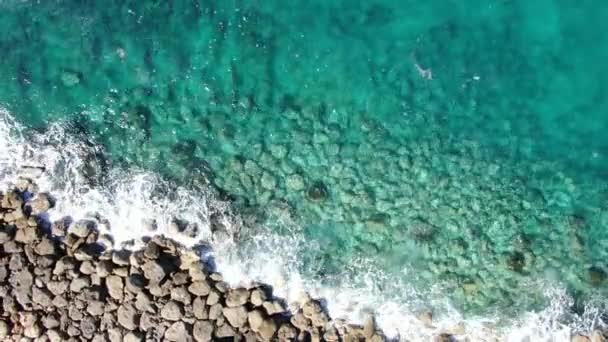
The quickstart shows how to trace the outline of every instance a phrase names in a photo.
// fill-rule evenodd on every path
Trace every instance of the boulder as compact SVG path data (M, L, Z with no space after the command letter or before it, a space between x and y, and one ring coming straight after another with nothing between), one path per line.
M143 265L142 268L144 275L151 283L159 283L166 275L164 270L158 262L154 260L150 260Z
M167 341L180 342L184 342L188 341L188 333L185 323L180 321L181 322L176 322L171 325L165 332L164 336Z
M120 277L115 275L111 275L106 277L105 281L108 292L109 295L114 299L120 301L123 299L123 279Z
M253 290L252 289L250 297L250 301L253 306L261 306L267 298L266 293L261 289L257 288Z
M212 341L212 337L214 330L214 326L211 322L207 321L196 321L193 326L193 336L195 341L200 342L207 342Z
M117 311L117 320L120 325L124 328L128 330L135 330L138 325L138 314L135 308L131 304L127 303L120 306Z
M223 308L222 312L224 316L230 325L235 328L240 328L244 326L247 321L248 317L247 311L243 305L238 307L229 307Z
M188 291L194 295L197 296L205 296L209 295L211 289L207 282L203 280L204 281L195 281L188 287Z
M197 319L204 320L208 318L208 313L207 308L205 304L205 301L200 297L196 297L193 302L192 305L192 310L194 315Z
M247 289L243 288L236 288L238 289L233 289L228 291L227 296L226 294L225 302L228 307L236 307L241 306L246 304L249 299L249 292Z
M166 303L161 310L161 317L166 320L171 321L177 321L181 319L183 315L183 310L182 305L173 300Z

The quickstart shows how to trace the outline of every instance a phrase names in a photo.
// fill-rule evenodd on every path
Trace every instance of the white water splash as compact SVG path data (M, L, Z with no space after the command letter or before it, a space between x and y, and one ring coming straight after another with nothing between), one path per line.
M222 223L226 228L228 237L237 236L241 228L238 217L232 215L228 203L217 200L209 189L199 189L171 186L154 174L141 170L108 169L104 185L95 184L85 170L90 169L100 171L95 159L96 148L69 135L61 125L52 126L44 135L34 135L16 123L8 112L0 108L0 186L5 189L15 183L24 166L44 166L44 172L35 179L41 191L47 191L57 198L57 206L49 212L52 220L68 215L77 219L102 216L106 223L104 230L112 234L117 245L152 234L143 227L153 219L157 226L156 233L170 236L186 246L191 246L202 240L211 243L215 262L227 281L232 284L243 284L253 281L262 281L273 286L276 294L291 303L299 300L304 292L327 299L328 310L333 318L343 318L353 322L361 322L367 313L374 312L380 326L388 335L406 341L428 341L441 332L450 331L457 334L459 339L473 341L568 341L572 332L589 332L602 324L598 315L606 309L605 298L590 302L583 315L569 317L570 325L560 323L565 315L570 315L572 300L562 288L547 286L547 295L552 305L540 312L530 312L515 320L512 327L498 331L493 327L497 317L464 318L445 298L444 289L437 288L429 298L423 298L430 306L443 308L433 319L432 326L428 326L418 319L417 305L411 301L419 295L403 279L388 278L374 265L363 260L353 260L351 265L343 265L360 280L356 286L344 280L337 286L329 286L317 281L306 280L298 271L300 252L314 247L307 242L297 226L290 226L289 219L276 216L276 220L284 220L289 233L280 235L262 227L253 234L249 234L247 243L233 239L215 239L210 227L211 213L222 213ZM174 233L171 224L176 217L198 225L198 233L190 237Z

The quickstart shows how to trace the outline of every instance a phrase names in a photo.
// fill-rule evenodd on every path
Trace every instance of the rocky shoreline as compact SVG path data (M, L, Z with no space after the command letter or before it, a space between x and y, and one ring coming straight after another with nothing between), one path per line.
M330 318L322 302L305 294L298 303L288 303L273 296L271 287L264 284L255 284L249 287L230 287L209 263L203 260L197 248L187 248L164 236L144 237L136 250L112 249L112 236L99 233L94 220L73 221L68 217L51 223L46 212L54 206L54 199L50 194L38 192L36 184L28 179L20 179L16 186L0 195L0 341L128 341L343 341L388 341L387 337L376 326L373 316L369 315L362 326ZM597 330L591 336L575 335L572 342L604 342L606 337ZM433 340L439 342L456 341L455 336L445 333L434 336ZM432 326L432 317L429 312L419 318L428 326Z
M72 222L67 218L50 223L45 212L54 205L51 195L37 192L36 185L28 180L22 179L14 189L0 194L0 298L0 340L5 341L194 341L292 341L385 341L386 337L376 328L373 317L369 317L362 327L331 320L320 301L305 296L298 305L296 311L290 310L283 300L273 297L271 287L262 284L246 288L230 288L221 275L210 268L195 250L186 248L168 238L157 236L145 239L141 248L135 251L111 249L111 237L99 233L93 220Z

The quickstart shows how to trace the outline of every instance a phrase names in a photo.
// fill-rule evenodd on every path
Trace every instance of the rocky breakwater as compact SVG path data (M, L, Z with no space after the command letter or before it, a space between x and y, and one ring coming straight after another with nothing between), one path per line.
M287 305L280 299L273 297L270 287L260 284L245 288L231 288L200 258L195 249L188 249L163 236L145 238L138 250L113 249L110 236L100 234L94 221L71 222L69 218L50 223L44 213L54 205L52 197L44 193L37 193L35 184L23 179L15 188L0 194L0 341L208 341L215 340L238 341L385 341L385 337L376 328L372 317L362 327L331 320L319 301L306 297L298 304Z

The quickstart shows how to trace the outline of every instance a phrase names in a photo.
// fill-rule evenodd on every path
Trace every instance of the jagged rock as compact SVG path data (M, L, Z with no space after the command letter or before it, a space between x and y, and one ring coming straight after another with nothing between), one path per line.
M250 327L253 331L258 332L261 326L264 321L263 315L262 315L261 311L257 310L253 310L248 313L248 322Z
M297 312L291 317L290 322L297 328L301 330L306 330L310 327L311 323L310 320L305 317L302 312Z
M214 287L221 293L226 293L229 289L229 285L225 282L221 281L223 282L219 282L215 283Z
M60 317L55 313L50 313L52 314L47 314L42 320L43 326L47 329L52 329L60 326Z
M234 289L230 290L226 296L225 301L227 306L230 307L237 307L246 304L249 299L249 292L247 289L241 288L236 288L238 289Z
M217 320L220 316L222 312L223 308L222 308L221 304L217 303L210 307L208 317L209 315L209 319L213 320Z
M68 233L72 234L77 237L81 238L85 238L93 231L95 227L95 223L92 221L85 220L81 220L74 223L68 227Z
M247 311L242 305L238 307L231 307L223 308L222 312L224 316L231 326L235 328L240 328L246 324L248 316Z
M113 275L109 275L105 280L108 293L112 298L117 300L120 301L123 299L123 281L121 277Z
M123 342L137 342L144 341L144 337L139 333L135 332L130 332L126 334L123 339Z
M10 325L9 327L8 323L3 320L0 320L0 340L4 340L9 334L10 330Z
M29 244L37 240L39 236L39 233L37 228L33 227L28 227L21 229L17 229L15 236L15 241L25 244Z
M223 277L220 273L214 272L209 275L209 277L210 279L216 282L220 282L223 281Z
M211 306L219 302L220 296L216 291L213 290L212 289L207 297L206 305Z
M72 280L70 284L70 291L75 292L79 292L83 289L90 286L90 278L87 276L82 276Z
M189 283L188 274L188 273L179 271L181 272L177 272L172 275L171 279L174 286L180 286Z
M190 305L191 301L192 301L190 293L186 289L185 287L176 287L178 288L173 288L171 291L171 299L182 303L185 305Z
M261 289L257 288L253 290L252 291L250 297L250 302L252 305L257 307L262 305L267 298L266 293Z
M33 287L32 290L32 301L37 304L45 308L52 306L52 299L51 294L48 290L35 287Z
M207 342L212 341L212 337L214 330L214 326L211 322L207 321L197 321L193 326L193 336L195 341L200 342Z
M235 332L233 328L229 325L225 324L216 329L215 332L216 337L220 338L224 338L231 337L235 336Z
M111 274L113 270L113 266L111 262L107 260L102 260L96 264L96 272L98 276L103 277L101 278L107 277Z
M125 284L125 288L132 293L136 294L142 291L147 284L147 280L141 275L139 274L131 274L131 275L127 277Z
M53 242L49 239L45 237L43 237L39 243L35 246L34 251L36 254L41 255L54 255L55 253L55 246Z
M87 312L92 316L99 316L103 315L104 311L104 303L100 301L90 301L87 306Z
M273 301L268 301L264 302L262 306L263 306L266 311L268 315L272 316L272 315L281 313L285 312L285 308L283 306L280 302L276 300L271 300Z
M9 282L15 290L22 290L27 292L27 293L31 292L31 287L33 284L33 277L31 273L27 268L24 268L16 272L10 277Z
M0 207L7 209L14 209L19 208L23 205L23 201L19 194L13 191L9 191L4 194L0 203Z
M277 325L274 320L270 319L265 319L259 327L257 332L261 338L265 341L270 341L275 334L277 330Z
M166 274L161 265L160 265L155 261L150 261L146 262L142 267L142 271L144 272L144 276L152 283L160 283L160 281L164 278Z
M161 317L166 320L173 321L177 321L181 319L183 315L183 310L182 306L178 303L174 301L170 301L165 304L161 310Z
M188 333L185 324L182 322L175 322L167 329L164 336L167 340L167 341L182 342L186 342L187 340Z
M85 261L81 263L79 270L82 273L87 275L91 275L96 273L96 268L92 262L90 261Z
M48 330L46 331L46 335L48 338L50 342L60 342L63 340L63 336L56 330L52 329L53 330Z
M69 286L69 282L67 281L52 281L47 284L47 288L53 295L57 296L63 294L67 290Z
M112 262L117 265L120 266L128 266L130 263L130 258L131 252L127 250L121 249L123 250L113 251L112 254Z
M279 329L277 334L280 341L281 340L286 341L290 341L294 339L297 335L297 331L291 324L285 323L279 328Z
M210 287L207 283L206 281L195 281L188 287L188 291L194 295L197 296L205 296L209 295L210 291Z
M155 311L152 305L152 302L150 296L144 292L139 292L136 297L135 306L139 311L146 312L154 313Z
M188 271L188 273L193 282L200 281L206 281L206 275L204 271L204 265L198 260L189 266Z
M54 236L61 237L65 236L69 225L69 221L67 218L63 218L52 223L51 228L51 234Z
M122 337L123 337L120 329L118 328L113 328L108 330L108 338L110 341L111 342L122 342Z
M30 205L32 211L30 212L34 215L38 215L47 211L53 206L53 202L51 197L48 194L44 193L39 193L31 202L30 200L29 207Z
M147 312L143 312L140 318L140 322L139 326L141 330L146 332L151 329L155 328L157 326L157 322L155 317L149 313Z
M39 323L37 322L30 326L25 328L22 334L26 337L34 339L39 337L42 333L42 329Z
M61 275L65 273L67 271L72 270L76 268L77 264L76 259L75 261L73 257L65 256L56 262L53 272L54 275Z
M53 305L58 308L63 308L67 306L68 304L68 303L64 296L60 295L59 296L55 296L55 297L53 300Z
M323 336L324 340L328 342L334 342L339 340L339 335L337 331L334 327L329 327L331 328L327 329Z
M79 303L76 301L71 301L68 310L68 317L73 321L81 321L84 316L84 315L80 308L76 306Z
M123 327L128 330L134 330L137 328L138 324L137 316L137 312L131 304L127 303L122 305L118 308L117 315L117 320L119 324Z
M160 247L154 241L150 241L145 247L143 252L145 257L153 260L158 258L160 254Z
M80 321L80 325L79 329L83 337L87 339L91 339L93 336L96 330L97 329L95 320L91 317L85 317Z
M196 297L193 302L192 305L192 309L194 316L198 319L199 319L203 320L208 318L208 314L204 300L200 297Z

